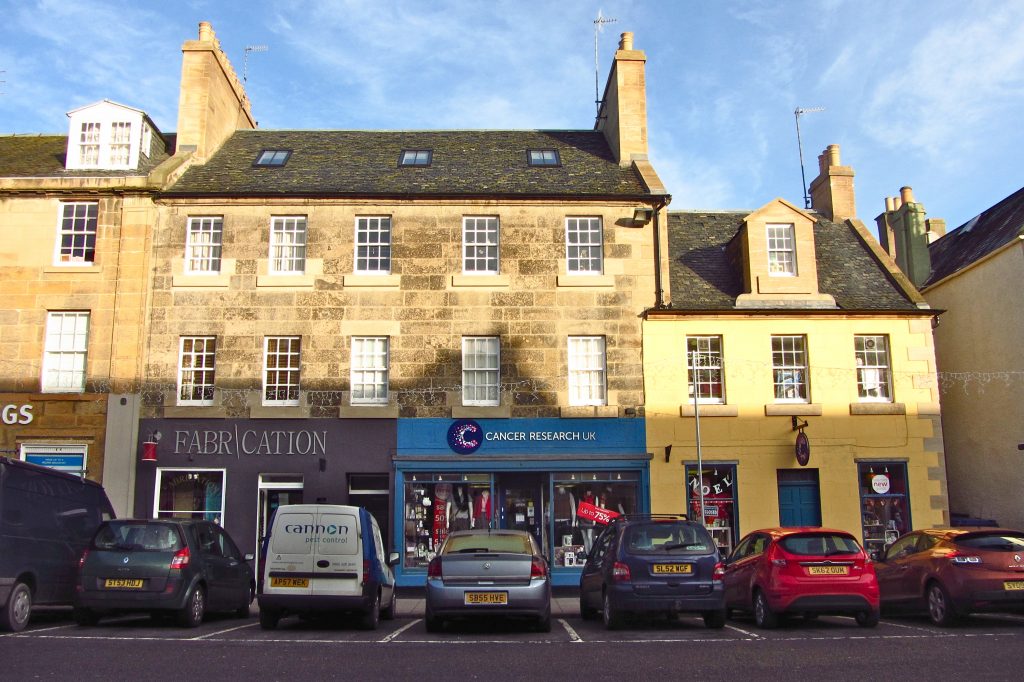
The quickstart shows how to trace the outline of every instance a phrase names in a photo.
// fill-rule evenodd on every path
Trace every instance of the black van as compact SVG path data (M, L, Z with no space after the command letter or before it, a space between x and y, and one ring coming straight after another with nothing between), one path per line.
M114 518L113 509L103 489L98 483L66 473L0 456L0 608L0 630L21 631L28 623L33 605L71 606L73 601L78 560L102 521Z

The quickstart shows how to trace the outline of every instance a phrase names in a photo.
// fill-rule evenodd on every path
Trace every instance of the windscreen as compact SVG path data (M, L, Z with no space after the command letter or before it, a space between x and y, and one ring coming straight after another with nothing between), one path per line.
M790 554L808 556L827 556L837 554L855 554L860 552L860 547L855 539L851 536L842 534L814 533L787 536L780 541L780 545Z
M156 522L131 522L111 521L101 527L93 540L93 548L99 550L148 551L177 551L184 546L176 527L169 524Z
M478 534L449 537L442 551L443 554L469 553L511 553L532 555L532 547L528 536L517 534L495 534Z
M651 522L632 524L626 528L623 537L623 542L627 552L636 555L652 555L706 553L714 549L713 541L705 529L698 525L681 522Z
M960 546L982 550L1024 552L1024 535L1018 533L1003 531L989 533L974 533L956 538L954 543Z

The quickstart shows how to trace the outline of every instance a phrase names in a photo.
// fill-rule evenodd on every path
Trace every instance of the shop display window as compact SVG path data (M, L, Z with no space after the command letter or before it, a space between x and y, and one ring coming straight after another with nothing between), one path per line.
M863 538L865 549L870 553L881 553L900 536L912 530L906 467L904 462L858 462L859 491L861 503Z
M553 535L553 551L550 556L552 565L556 567L581 567L586 559L580 553L590 551L594 538L603 527L594 521L577 515L581 501L620 514L637 513L638 477L635 472L572 472L555 474L553 482L554 491L548 512L554 520Z
M155 518L172 518L201 519L223 524L225 470L203 470L157 469L157 507L155 511Z
M736 465L709 464L705 463L699 477L697 465L686 466L686 474L689 514L691 519L700 520L701 486L703 490L704 514L704 522L723 555L729 555L736 540L737 527L736 504Z
M447 537L448 533L457 530L495 527L490 474L441 474L417 473L406 477L404 493L404 568L425 568Z

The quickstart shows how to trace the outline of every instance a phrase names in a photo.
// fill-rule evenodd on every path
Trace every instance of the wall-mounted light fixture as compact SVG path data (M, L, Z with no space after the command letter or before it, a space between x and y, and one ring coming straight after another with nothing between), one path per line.
M669 444L669 445L665 446L665 450L664 454L666 463L670 462L671 450L672 452L673 445Z
M654 211L649 207L640 207L634 209L633 220L636 224L645 225L652 219Z

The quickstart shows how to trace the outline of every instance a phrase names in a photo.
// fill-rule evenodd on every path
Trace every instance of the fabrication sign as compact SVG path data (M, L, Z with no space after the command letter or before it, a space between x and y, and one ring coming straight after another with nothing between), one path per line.
M140 425L140 439L148 440L160 434L155 440L159 454L185 457L259 457L266 456L325 457L330 450L339 448L351 440L351 432L343 430L340 425L321 420L297 419L260 421L246 420L144 420Z

